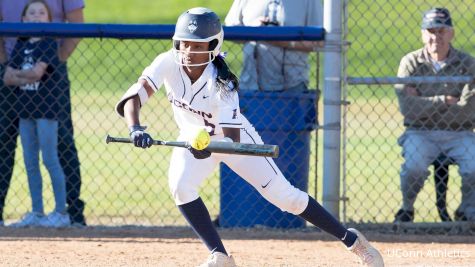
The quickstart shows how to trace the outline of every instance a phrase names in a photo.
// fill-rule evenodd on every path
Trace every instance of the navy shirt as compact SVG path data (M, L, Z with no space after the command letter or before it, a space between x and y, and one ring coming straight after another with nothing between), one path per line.
M29 84L19 86L17 90L19 98L18 106L20 118L29 119L35 119L44 118L57 120L64 115L64 98L67 93L67 87L65 87L61 69L58 54L58 44L54 39L46 38L32 43L27 39L19 38L12 52L9 66L18 69L30 69L38 62L43 62L48 65L45 73L39 81Z

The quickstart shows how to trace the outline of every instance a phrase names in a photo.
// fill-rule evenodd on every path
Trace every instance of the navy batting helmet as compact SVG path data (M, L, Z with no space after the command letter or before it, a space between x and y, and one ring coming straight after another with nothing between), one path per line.
M180 41L205 42L210 42L209 50L210 57L209 61L201 64L195 64L198 65L202 65L210 63L220 52L224 37L223 30L219 17L211 10L203 7L197 7L188 10L180 15L177 21L174 34L172 38L174 43L173 47L175 52L179 52L179 45ZM180 60L179 64L183 64Z

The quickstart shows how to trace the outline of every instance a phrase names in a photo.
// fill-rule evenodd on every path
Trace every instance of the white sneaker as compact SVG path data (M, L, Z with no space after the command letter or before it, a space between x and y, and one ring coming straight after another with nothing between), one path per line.
M40 222L40 226L45 227L55 228L68 227L71 225L70 219L68 214L66 213L61 213L53 211L43 218Z
M234 260L232 256L227 256L226 254L219 252L213 252L208 258L206 262L200 265L199 267L237 267Z
M35 212L30 212L26 214L25 214L21 220L17 222L10 225L10 227L18 228L31 227L38 226L40 225L40 221L45 217L43 213Z
M371 246L367 240L358 230L351 228L347 230L356 234L357 238L354 244L348 249L352 252L356 254L361 260L362 264L373 267L384 267L384 262L382 257L378 250Z

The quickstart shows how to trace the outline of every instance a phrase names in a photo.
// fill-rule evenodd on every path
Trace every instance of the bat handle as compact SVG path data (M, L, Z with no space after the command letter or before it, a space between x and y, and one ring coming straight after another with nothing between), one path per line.
M132 142L129 138L113 137L108 134L105 139L107 145L108 144L113 142L124 143L132 143Z
M111 141L111 137L108 133L105 139L106 144L109 144Z

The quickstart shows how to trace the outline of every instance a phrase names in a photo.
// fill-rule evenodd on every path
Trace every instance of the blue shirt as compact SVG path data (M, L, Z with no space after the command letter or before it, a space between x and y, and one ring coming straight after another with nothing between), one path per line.
M19 38L12 52L8 66L17 69L30 69L38 62L43 62L47 64L47 68L45 74L36 82L29 84L19 86L17 90L19 99L18 106L20 118L29 119L36 119L43 118L56 120L65 115L64 110L65 98L67 93L67 87L64 86L64 78L60 76L65 73L59 69L60 64L58 54L58 43L53 39L47 38L31 43L29 39Z

